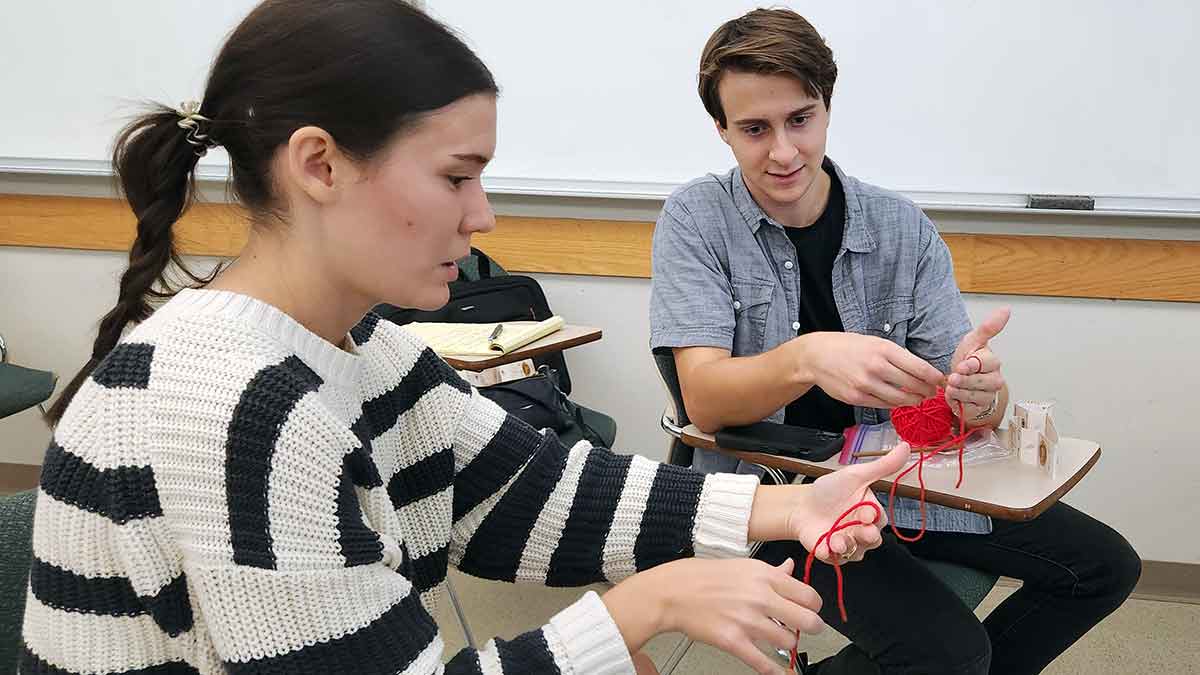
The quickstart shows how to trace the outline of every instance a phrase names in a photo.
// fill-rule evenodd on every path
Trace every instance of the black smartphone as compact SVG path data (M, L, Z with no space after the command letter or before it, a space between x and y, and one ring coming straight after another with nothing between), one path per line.
M824 461L841 451L845 440L845 434L806 427L785 425L771 422L761 422L753 424L725 428L715 433L716 444L722 448L766 453L815 462Z

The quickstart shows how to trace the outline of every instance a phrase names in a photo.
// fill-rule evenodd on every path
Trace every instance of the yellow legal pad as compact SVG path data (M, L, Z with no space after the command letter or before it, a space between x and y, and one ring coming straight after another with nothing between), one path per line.
M565 324L564 319L558 315L540 322L502 322L503 327L496 339L490 339L497 327L497 323L449 323L415 322L408 324L404 327L424 341L440 356L492 356L507 354L561 329Z

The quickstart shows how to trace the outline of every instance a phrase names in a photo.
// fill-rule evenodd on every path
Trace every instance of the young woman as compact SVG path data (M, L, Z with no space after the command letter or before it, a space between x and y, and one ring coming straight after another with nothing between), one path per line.
M38 503L22 662L24 673L437 673L652 673L652 663L634 655L656 632L679 631L732 652L762 673L774 668L754 642L793 647L795 630L818 631L821 598L792 576L793 560L776 567L744 558L749 540L789 539L812 548L843 512L870 496L866 486L903 465L905 446L876 464L851 468L807 486L759 487L755 476L706 475L581 444L571 448L503 413L407 332L368 313L379 302L426 308L442 306L473 233L491 231L495 222L478 177L494 150L497 88L487 68L447 29L400 0L267 0L233 31L214 63L201 105L156 110L133 122L117 139L113 162L138 225L117 304L102 320L91 359L52 410L57 430L46 455ZM449 564L483 578L561 585L621 581L602 597L589 592L537 630L460 653L443 666L443 645L432 615ZM177 259L171 228L192 201L197 158L216 145L229 151L234 192L249 217L249 241L232 266L172 296L163 275ZM858 560L880 542L881 521L840 531L819 552L822 559ZM875 511L862 506L854 516L871 521Z

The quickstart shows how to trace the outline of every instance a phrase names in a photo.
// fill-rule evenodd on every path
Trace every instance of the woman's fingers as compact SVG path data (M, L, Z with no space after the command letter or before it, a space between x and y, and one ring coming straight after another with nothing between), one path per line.
M778 649L790 650L796 646L797 642L795 628L791 629L777 621L764 617L760 625L756 627L756 640L764 642Z
M882 541L882 535L878 525L866 526L857 528L856 535L860 549L864 552L874 549L881 545Z
M795 577L788 568L787 574L781 574L771 580L772 590L782 599L797 606L816 612L820 610L822 603L820 595L811 587ZM776 569L784 569L790 560Z
M782 596L778 596L769 606L770 618L782 623L792 631L798 630L807 634L820 634L826 626L815 609L799 605ZM794 644L794 635L791 643Z
M747 638L743 638L732 641L728 644L716 646L731 654L745 663L757 673L761 675L773 675L784 672L782 668L775 664L769 657L764 654Z

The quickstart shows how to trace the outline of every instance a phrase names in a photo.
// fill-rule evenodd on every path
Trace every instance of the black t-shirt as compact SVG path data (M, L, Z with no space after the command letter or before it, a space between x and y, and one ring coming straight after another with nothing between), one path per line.
M844 330L835 302L832 285L832 271L834 262L842 244L845 221L846 200L842 186L830 163L826 161L823 168L831 179L828 202L821 216L810 226L802 228L790 227L784 228L796 249L796 271L799 277L801 291L799 313L800 334L815 332ZM853 407L831 397L818 387L814 387L786 407L785 424L817 428L840 433L855 423Z

